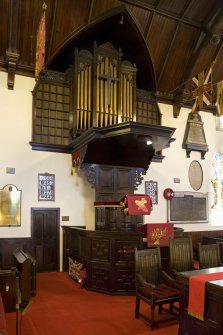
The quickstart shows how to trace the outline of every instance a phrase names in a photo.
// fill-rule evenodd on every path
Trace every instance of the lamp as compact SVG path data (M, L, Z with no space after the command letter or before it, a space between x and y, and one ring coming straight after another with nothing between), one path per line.
M148 137L147 141L146 142L147 145L151 145L152 144L152 140L151 137Z
M152 141L152 137L147 135L138 135L137 138L139 142L147 145L151 145L153 143Z
M123 19L123 14L122 14L120 19L119 22L120 25L123 25L124 19L123 21L124 17Z

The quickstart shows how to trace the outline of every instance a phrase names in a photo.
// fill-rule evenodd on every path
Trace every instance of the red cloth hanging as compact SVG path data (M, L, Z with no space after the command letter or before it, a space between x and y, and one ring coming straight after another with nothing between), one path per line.
M218 280L223 279L223 272L218 272L216 273L210 273L208 274L191 276L189 279L189 299L188 310L188 314L201 320L204 320L204 316L205 296L205 283L208 281Z
M136 194L138 195L133 194L135 195L126 195L127 200L128 214L129 215L150 215L152 208L152 202L150 196L142 194Z

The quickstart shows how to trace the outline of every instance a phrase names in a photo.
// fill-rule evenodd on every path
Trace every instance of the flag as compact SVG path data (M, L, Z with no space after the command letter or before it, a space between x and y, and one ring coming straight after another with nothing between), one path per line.
M36 47L36 55L35 74L35 78L37 79L41 70L43 69L45 62L45 48L46 28L46 18L45 14L46 10L47 7L45 3L44 3L42 7L43 8L43 12L40 20L37 32Z
M192 90L193 104L192 111L193 113L200 109L209 105L212 104L212 72L213 64L212 64L196 76L192 78Z
M218 116L219 116L223 115L223 81L217 84L217 99L216 103L217 107L217 112Z

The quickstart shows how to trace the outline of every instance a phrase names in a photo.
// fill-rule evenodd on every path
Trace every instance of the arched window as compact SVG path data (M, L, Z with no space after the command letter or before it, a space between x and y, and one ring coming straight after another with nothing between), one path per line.
M210 196L211 208L210 215L211 223L215 225L222 225L223 223L223 155L218 152L215 154L215 158L211 169L211 191Z

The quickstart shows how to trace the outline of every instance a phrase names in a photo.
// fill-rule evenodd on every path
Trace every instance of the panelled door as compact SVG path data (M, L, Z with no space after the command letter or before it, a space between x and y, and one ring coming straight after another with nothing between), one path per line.
M37 272L42 272L59 271L59 223L60 211L58 208L54 209L45 208L31 208L32 224L32 229L33 251L33 255L36 260L37 268Z

